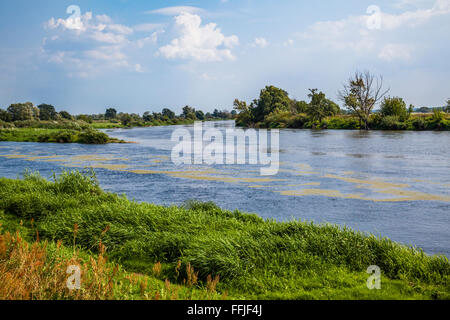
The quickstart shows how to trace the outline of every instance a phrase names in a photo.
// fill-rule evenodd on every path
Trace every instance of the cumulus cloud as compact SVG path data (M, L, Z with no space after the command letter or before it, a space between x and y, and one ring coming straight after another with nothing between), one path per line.
M92 12L88 12L76 18L59 19L51 18L45 25L46 29L53 34L44 39L42 47L43 52L49 62L60 64L67 69L69 75L86 77L88 75L96 74L107 69L124 68L136 72L142 72L143 68L140 64L132 63L126 52L133 48L141 49L148 44L154 45L157 41L159 34L163 32L158 24L144 24L132 27L114 23L110 17L106 15L93 16ZM148 32L152 30L158 30L142 38L130 40L130 36L136 32Z
M406 61L411 59L411 53L412 49L410 46L402 44L386 44L381 50L378 56L380 58L387 61L400 60L406 60Z
M231 60L235 59L230 49L239 44L239 40L237 36L224 36L215 23L210 23L202 26L202 21L200 16L185 12L175 17L175 26L179 36L171 41L168 45L164 46L159 49L159 54L169 59L190 59L203 62L208 61L214 61Z
M265 38L261 37L257 38L256 38L252 44L253 47L258 47L263 48L267 47L269 43L268 42Z
M383 47L378 56L382 60L403 59L411 59L412 45L404 45L392 43L392 38L400 38L400 33L428 22L431 18L449 14L450 12L450 0L437 0L431 8L405 11L399 14L390 14L380 11L377 18L379 23L377 28L371 28L369 24L373 22L374 16L370 15L352 16L340 20L328 21L319 21L308 27L305 32L299 33L298 36L302 41L309 41L317 47L326 47L336 50L351 50L358 53L367 52L373 52L376 47ZM406 0L403 5L411 2Z

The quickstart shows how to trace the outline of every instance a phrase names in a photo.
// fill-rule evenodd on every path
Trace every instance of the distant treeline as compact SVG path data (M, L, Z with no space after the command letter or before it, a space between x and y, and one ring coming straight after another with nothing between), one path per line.
M0 109L0 122L7 123L21 123L29 121L50 121L73 120L80 120L87 123L100 122L107 122L116 123L125 126L135 126L186 123L198 120L227 120L234 119L237 114L235 110L229 112L225 110L221 111L215 109L211 114L210 112L204 113L203 111L187 106L183 108L182 112L179 116L172 110L165 108L160 112L145 112L142 116L138 114L118 112L115 108L107 108L106 112L102 114L88 114L72 115L66 111L57 112L54 106L47 104L42 104L38 106L34 106L30 101L25 103L19 103L10 105L6 110Z
M388 90L383 90L383 77L376 77L367 72L356 72L354 77L350 78L339 93L339 98L343 103L346 109L341 109L337 103L327 98L324 93L316 89L309 89L309 102L291 99L286 91L273 86L267 86L261 90L259 98L253 100L248 106L247 102L236 99L234 103L234 108L238 113L236 120L236 125L244 127L277 128L345 129L360 129L399 130L450 130L450 99L446 101L446 106L435 108L424 107L417 109L412 104L408 107L402 98L387 96ZM376 105L380 106L379 110L374 110Z

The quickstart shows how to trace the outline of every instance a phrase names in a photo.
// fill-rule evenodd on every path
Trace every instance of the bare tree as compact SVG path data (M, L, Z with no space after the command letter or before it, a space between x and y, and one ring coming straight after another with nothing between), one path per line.
M343 101L346 107L359 117L360 121L360 124L364 123L364 129L369 130L369 118L372 111L376 104L380 102L383 97L389 92L389 89L383 91L383 76L376 77L368 71L364 72L356 72L353 78L349 79L347 84L344 84L344 89L339 92L339 99Z

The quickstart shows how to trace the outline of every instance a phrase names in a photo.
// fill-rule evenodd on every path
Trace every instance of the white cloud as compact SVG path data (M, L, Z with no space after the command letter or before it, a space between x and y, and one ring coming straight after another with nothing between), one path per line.
M400 60L406 60L406 61L411 59L411 53L412 49L411 46L402 44L386 44L381 50L378 56L379 58L387 61Z
M129 64L129 58L125 52L131 47L141 47L148 42L156 42L156 33L147 38L132 41L127 38L134 33L133 28L119 24L115 24L109 16L105 15L98 15L94 17L91 12L87 12L78 18L57 19L51 18L45 25L48 31L52 33L49 37L44 39L42 50L48 61L59 64L63 68L67 69L67 75L84 77L96 74L109 69L124 68L138 72L134 64Z
M371 30L369 27L370 17L365 15L357 16L351 16L344 19L332 21L319 21L308 27L306 31L298 34L303 43L317 48L324 47L335 50L350 50L354 53L374 53L374 48L379 47L383 48L378 57L385 60L398 59L412 59L412 45L407 46L396 44L394 39L402 38L402 34L410 34L409 30L427 22L434 17L445 15L450 13L450 0L437 0L432 7L425 9L420 9L405 11L399 14L391 14L380 12L380 28Z
M269 45L268 41L264 38L262 37L258 37L260 38L256 38L252 44L253 47L257 47L264 48L268 46Z
M142 48L148 44L149 44L153 45L157 43L159 34L164 33L164 30L159 30L161 31L156 31L151 34L150 36L140 39L139 38L136 42L136 44L138 48Z
M154 10L146 12L146 13L151 14L157 14L173 16L183 14L181 13L199 14L204 13L204 10L200 8L191 6L173 6L171 7L167 7Z
M431 9L420 9L413 11L407 11L398 15L389 14L381 12L381 25L382 29L389 30L395 29L404 26L413 27L417 26L426 22L433 17L438 16L445 15L450 13L450 0L437 0Z
M224 36L215 23L210 23L202 26L202 21L200 16L185 12L175 18L175 24L179 37L172 40L170 44L164 46L159 49L159 53L163 56L169 59L192 59L198 61L221 61L225 59L231 60L235 59L230 49L239 44L238 36L233 35L228 37Z
M290 39L289 39L282 44L285 46L292 46L294 44L294 40Z
M144 72L141 65L140 64L136 64L135 67L135 71L139 73L143 73Z

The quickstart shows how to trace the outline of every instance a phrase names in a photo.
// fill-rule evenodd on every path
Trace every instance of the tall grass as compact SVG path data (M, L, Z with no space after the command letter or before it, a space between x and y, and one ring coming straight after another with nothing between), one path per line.
M222 210L213 203L191 202L182 207L166 207L131 201L125 197L102 191L93 173L75 172L62 172L50 182L35 173L26 173L23 180L0 179L0 219L9 231L17 230L22 219L24 230L32 236L30 220L43 240L73 243L73 226L78 225L76 242L80 249L98 255L100 243L106 247L110 259L130 271L151 275L157 273L162 277L183 285L182 279L194 278L189 268L195 269L196 285L206 287L217 277L221 281L216 285L219 292L228 292L232 298L313 299L319 298L336 299L449 298L449 287L450 263L445 256L428 256L421 250L334 225L319 225L298 221L282 223L235 211ZM371 264L381 267L383 278L383 290L369 291L366 286L366 270ZM163 264L155 270L155 265L159 262Z

